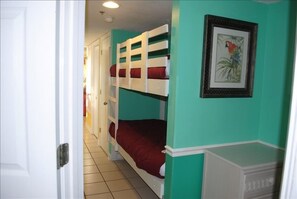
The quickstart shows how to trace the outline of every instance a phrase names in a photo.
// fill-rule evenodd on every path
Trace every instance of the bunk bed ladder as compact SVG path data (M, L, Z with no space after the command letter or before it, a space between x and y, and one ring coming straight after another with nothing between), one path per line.
M118 121L119 93L119 79L118 70L120 59L117 59L117 64L116 77L110 77L109 86L109 94L108 113L108 125L109 127L111 123L114 123L115 125L115 140L114 138L115 143L111 143L114 145L114 149L113 147L109 147L111 148L109 156L110 159L113 160L121 159L121 156L117 153L118 149L118 143L117 145L116 140L118 125ZM109 142L110 144L113 140L111 138L110 134L108 132L109 138ZM118 43L117 48L117 52L118 54L120 50L120 46Z

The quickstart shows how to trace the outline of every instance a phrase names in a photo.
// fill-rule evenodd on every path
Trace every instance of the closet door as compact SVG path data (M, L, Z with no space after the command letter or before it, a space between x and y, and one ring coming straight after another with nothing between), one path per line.
M57 187L56 138L56 126L55 81L56 75L55 71L56 25L56 1L1 1L1 117L1 153L0 157L1 169L1 185L0 189L1 194L0 198L57 198Z
M97 40L91 44L89 48L91 53L91 91L90 95L91 101L91 114L92 122L90 131L98 138L100 129L99 122L100 121L99 114L99 79L100 55L100 50L99 39Z
M100 66L100 101L99 105L100 115L100 137L99 141L100 145L108 155L109 153L108 141L107 114L107 107L108 99L109 93L108 95L109 81L109 69L111 65L111 54L110 35L109 33L105 35L100 39L101 43L101 47Z
M100 51L99 40L97 40L94 44L93 49L92 47L93 52L92 59L92 79L93 84L92 88L92 103L93 107L92 112L92 120L93 118L92 127L94 135L95 135L98 139L100 130L100 126L99 124L101 119L99 113L99 91L100 93L99 84L99 77L100 73L99 69L100 65L100 56L99 58Z

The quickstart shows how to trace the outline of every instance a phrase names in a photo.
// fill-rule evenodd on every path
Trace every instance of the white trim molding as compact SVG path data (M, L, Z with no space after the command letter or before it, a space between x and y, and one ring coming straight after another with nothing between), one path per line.
M172 157L176 157L187 156L191 155L204 154L205 150L212 148L220 147L225 146L229 146L241 144L256 143L260 143L271 147L276 148L283 150L285 150L274 145L269 144L259 140L251 140L253 141L248 141L238 142L228 143L211 145L197 146L193 147L179 148L173 148L167 145L165 146L166 152L166 153Z
M58 111L59 137L56 143L69 143L69 163L57 171L59 181L59 188L58 198L84 198L83 167L83 112L82 108L83 100L83 72L82 68L83 64L84 46L84 35L85 13L85 0L81 0L79 1L57 1L57 37L56 41L57 49L57 72L60 79L57 79L58 101Z

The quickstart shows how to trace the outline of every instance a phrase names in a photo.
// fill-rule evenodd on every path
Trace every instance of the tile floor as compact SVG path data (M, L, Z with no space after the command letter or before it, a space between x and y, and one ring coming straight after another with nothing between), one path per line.
M154 193L145 183L138 175L129 165L125 160L112 161L108 160L107 156L103 150L103 149L98 146L96 137L88 132L89 131L84 127L84 189L85 199L159 199Z

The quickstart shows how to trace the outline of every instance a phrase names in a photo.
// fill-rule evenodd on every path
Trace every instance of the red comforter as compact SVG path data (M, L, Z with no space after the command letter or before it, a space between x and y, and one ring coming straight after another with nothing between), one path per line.
M159 67L149 67L148 69L147 78L150 79L168 79L166 72L166 68L165 66L161 66ZM141 76L141 69L139 68L132 68L130 72L130 76L133 78L140 78ZM116 65L112 65L110 69L110 76L112 77L116 77ZM120 69L119 72L119 77L126 77L126 69Z
M117 135L117 141L122 148L130 155L135 162L138 168L142 169L153 175L163 179L163 177L159 174L160 168L164 163L165 161L165 154L162 152L166 143L166 128L167 124L166 121L158 120L150 119L152 120L144 120L124 121L120 120ZM115 127L114 123L110 123L109 131L112 137L114 137Z

